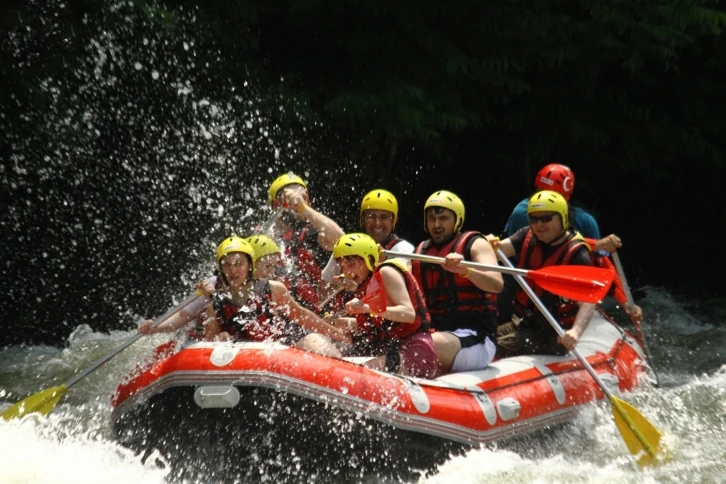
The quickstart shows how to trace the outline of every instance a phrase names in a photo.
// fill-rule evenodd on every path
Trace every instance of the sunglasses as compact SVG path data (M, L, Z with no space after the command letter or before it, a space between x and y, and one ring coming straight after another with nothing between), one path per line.
M546 215L537 216L533 215L529 215L529 220L530 224L534 224L538 222L547 223L548 223L552 220L555 215L556 214L548 214Z

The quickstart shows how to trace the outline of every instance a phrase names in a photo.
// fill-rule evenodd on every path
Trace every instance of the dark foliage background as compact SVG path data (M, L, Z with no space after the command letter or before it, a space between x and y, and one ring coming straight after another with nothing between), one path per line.
M289 168L308 178L315 205L352 231L357 228L358 200L370 188L392 189L401 202L400 232L415 243L423 238L421 206L429 194L442 187L458 193L467 205L467 228L499 233L514 205L531 191L535 172L553 159L572 166L578 179L574 199L597 214L603 233L618 233L626 244L621 252L632 286L662 285L677 293L705 299L723 295L724 284L718 273L726 261L717 236L726 217L724 167L726 145L724 8L716 1L460 1L456 2L283 0L275 1L182 1L10 0L0 5L0 171L4 328L0 342L59 343L81 322L101 330L128 329L138 315L160 314L187 291L194 280L211 270L212 246L230 232L246 233L269 213L263 209L267 184Z

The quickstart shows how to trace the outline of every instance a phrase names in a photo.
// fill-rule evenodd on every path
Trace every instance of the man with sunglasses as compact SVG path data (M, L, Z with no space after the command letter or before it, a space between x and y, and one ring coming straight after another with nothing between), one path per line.
M597 265L603 267L610 268L609 258L610 253L622 247L621 239L614 233L602 238L598 223L594 217L582 207L571 205L570 200L575 184L575 175L569 167L558 163L551 163L541 168L537 174L534 184L537 191L549 190L559 193L570 205L571 216L570 221L571 227L588 240L586 241L593 251L591 255ZM511 302L518 287L516 282L510 275L504 275L504 288L498 299L499 321L508 321L512 315L512 309ZM522 228L529 226L528 211L529 198L524 198L514 209L504 228L504 236L512 235ZM619 288L623 287L619 277L616 277L615 292L616 299L621 303L635 325L642 320L642 309L636 305L630 310L625 295Z
M528 225L502 241L492 240L493 245L501 250L509 258L519 253L517 267L529 270L534 270L553 265L593 265L589 247L570 225L570 210L566 199L556 191L539 191L528 200ZM525 354L549 354L562 355L574 349L593 316L595 305L568 300L546 291L531 283L536 294L565 330L565 336L560 338L523 289L519 288L515 295L512 319L497 328L497 355L503 357Z

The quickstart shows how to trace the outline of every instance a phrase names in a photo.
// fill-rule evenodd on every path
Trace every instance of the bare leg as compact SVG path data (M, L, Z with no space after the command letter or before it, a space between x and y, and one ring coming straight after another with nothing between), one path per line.
M461 344L459 338L453 334L448 332L434 332L432 337L439 361L439 374L443 374L448 373L451 369L457 354L461 348Z
M384 355L372 359L365 362L363 365L369 368L381 371L385 371L386 356ZM401 360L401 364L399 370L395 373L402 375L409 375L405 367L403 359L403 354L399 353Z
M317 333L311 333L300 340L296 343L295 347L299 349L324 356L340 359L342 358L342 354L328 338Z

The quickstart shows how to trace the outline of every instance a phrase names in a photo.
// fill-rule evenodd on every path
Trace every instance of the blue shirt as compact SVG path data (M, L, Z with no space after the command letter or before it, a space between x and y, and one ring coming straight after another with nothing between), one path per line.
M579 232L583 237L598 240L601 238L599 227L597 222L593 216L582 208L576 207L571 207L574 211L574 220L571 221L573 228ZM510 217L505 226L504 231L507 235L511 235L517 232L521 228L530 226L527 211L529 198L524 198L514 209Z

